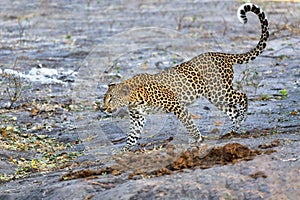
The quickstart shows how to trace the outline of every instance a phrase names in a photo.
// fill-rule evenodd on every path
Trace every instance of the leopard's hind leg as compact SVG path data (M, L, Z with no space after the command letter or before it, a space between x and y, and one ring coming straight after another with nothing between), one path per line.
M194 123L191 115L185 107L180 105L179 102L166 109L170 112L174 113L177 118L181 121L188 131L190 135L193 139L192 138L191 143L200 142L202 141L202 137L200 132Z
M221 88L220 86L219 90L221 95L215 95L215 93L209 92L205 94L206 98L220 110L226 114L231 119L232 123L231 131L232 131L236 132L240 126L241 123L245 120L248 107L248 103L246 94L240 92L235 90L231 87L225 88Z
M248 107L248 102L246 94L240 92L233 89L227 94L224 102L218 102L217 107L222 111L228 115L232 122L232 124L231 131L236 132L239 128L241 123L245 120Z
M230 92L226 95L226 99L228 103L229 101L227 108L225 107L223 111L231 118L233 124L232 127L232 131L237 131L240 126L241 123L245 120L247 115L246 113L248 109L248 100L246 94L242 93L231 88Z

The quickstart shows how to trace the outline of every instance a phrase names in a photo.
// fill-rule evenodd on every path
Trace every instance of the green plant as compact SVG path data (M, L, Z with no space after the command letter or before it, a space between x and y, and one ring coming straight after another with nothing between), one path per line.
M281 94L281 99L285 100L286 99L288 95L288 91L285 89L281 90L279 92L280 96Z
M244 90L244 86L249 86L254 88L254 93L256 96L257 90L258 88L263 86L260 83L259 77L259 73L257 72L255 68L254 69L250 69L247 64L247 66L246 69L243 71L237 79L236 83L237 85L237 89L240 90Z
M271 98L268 94L264 94L261 96L261 100L269 100Z

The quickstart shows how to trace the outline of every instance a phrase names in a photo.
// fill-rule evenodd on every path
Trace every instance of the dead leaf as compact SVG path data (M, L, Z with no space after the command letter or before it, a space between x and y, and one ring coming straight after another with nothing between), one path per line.
M10 158L10 162L14 164L18 164L17 163L12 157L11 155Z
M215 124L217 126L222 126L222 122L220 121L216 121Z
M7 133L6 130L2 129L2 137L5 138L7 137Z
M32 108L31 114L32 116L36 116L39 112L39 109L35 108L33 110Z
M192 114L191 115L192 119L201 119L202 117L203 116Z
M294 116L297 115L297 111L292 111L291 114L292 115Z

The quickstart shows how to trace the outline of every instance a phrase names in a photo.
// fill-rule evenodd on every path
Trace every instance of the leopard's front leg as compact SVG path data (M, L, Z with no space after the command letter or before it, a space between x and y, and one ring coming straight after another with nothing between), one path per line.
M127 151L136 144L138 139L139 139L144 126L145 120L145 114L141 109L135 108L129 108L130 118L130 124L129 131L127 134L127 141L125 147L122 148L124 149L122 150Z
M172 91L167 88L163 86L153 84L151 88L155 88L155 93L152 95L148 95L153 97L151 103L153 106L157 106L161 107L168 112L170 112L174 113L177 118L181 121L188 131L193 140L192 142L201 142L202 140L201 134L200 132L194 123L194 122L191 115L188 111L180 102L176 95Z

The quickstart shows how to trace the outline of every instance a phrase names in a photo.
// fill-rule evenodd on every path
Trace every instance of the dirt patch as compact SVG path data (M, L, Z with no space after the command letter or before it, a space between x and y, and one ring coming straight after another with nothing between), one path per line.
M275 140L274 140L269 143L262 144L258 146L259 148L264 149L272 148L276 147L280 145L280 141L277 139Z
M230 143L225 145L213 147L209 149L201 147L194 147L190 150L188 150L178 153L173 145L168 145L165 151L149 151L145 153L140 153L136 154L131 152L117 156L115 159L118 162L115 165L97 170L86 169L68 173L62 176L60 180L66 180L82 178L88 178L94 176L111 174L116 176L129 171L128 179L151 178L171 174L176 171L181 171L185 169L193 169L197 167L204 169L210 168L217 165L222 165L233 164L237 162L252 160L255 156L263 154L269 154L276 151L264 151L256 149L252 150L246 146L238 143ZM261 175L252 175L255 177Z
M243 138L241 139L249 138L255 138L266 137L271 136L275 134L291 134L293 133L295 129L299 129L300 127L299 125L290 125L292 126L277 127L261 129L257 129L249 130L243 133L231 132L229 132L219 137L220 140L223 139ZM290 129L292 131L287 131ZM277 145L278 147L278 144Z

